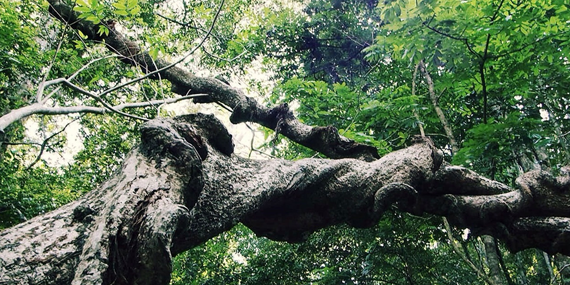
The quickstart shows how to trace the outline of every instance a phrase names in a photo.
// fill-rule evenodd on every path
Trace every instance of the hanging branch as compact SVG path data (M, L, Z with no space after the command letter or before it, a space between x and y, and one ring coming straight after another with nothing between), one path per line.
M319 152L331 158L345 158L349 157L371 161L380 158L375 147L357 143L340 135L337 129L331 126L325 127L314 127L306 125L297 120L289 109L286 103L273 108L264 107L255 100L247 96L240 90L232 87L214 78L199 77L188 71L175 65L184 59L171 63L161 59L153 59L148 53L143 51L137 43L128 39L115 29L113 25L108 26L110 31L108 36L98 35L96 25L81 19L72 9L60 0L50 0L50 13L63 22L79 29L92 40L101 41L104 37L105 43L110 50L120 55L124 62L141 68L143 72L147 73L146 77L154 79L153 74L160 74L160 77L170 81L172 85L172 92L182 95L199 94L208 94L208 96L193 100L197 103L206 103L217 102L228 106L232 111L230 118L231 123L253 122L274 130L278 129L281 134L296 142ZM209 34L209 32L202 41L194 50L200 47ZM213 30L213 24L208 31ZM220 13L220 7L216 15ZM192 51L184 58L193 53Z

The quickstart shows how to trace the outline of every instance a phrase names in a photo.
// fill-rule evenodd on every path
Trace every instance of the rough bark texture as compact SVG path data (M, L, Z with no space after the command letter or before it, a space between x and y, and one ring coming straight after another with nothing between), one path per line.
M300 242L315 230L335 224L345 223L358 227L374 226L385 209L395 204L401 210L420 215L427 213L446 216L454 226L471 228L475 234L488 234L502 239L512 251L535 247L553 253L570 254L568 243L568 215L565 204L550 202L567 192L566 177L556 179L543 172L528 173L519 179L520 189L512 189L460 167L444 165L433 168L441 154L434 151L431 143L421 142L372 162L352 159L306 159L293 162L284 160L249 160L232 155L232 138L218 120L208 115L188 115L174 119L151 120L142 130L142 145L133 150L116 176L77 201L0 233L0 284L40 284L44 283L79 284L169 284L171 257L197 245L241 222L258 234L276 240Z
M484 245L486 261L489 268L489 276L492 281L492 284L497 285L507 284L506 280L500 266L500 262L498 257L497 246L494 238L488 235L483 235L481 238Z
M512 252L534 247L550 253L570 254L570 207L569 175L565 172L560 178L538 171L525 174L518 179L519 188L515 189L485 178L467 169L442 163L442 156L429 140L421 139L409 148L391 153L379 159L373 148L356 144L343 138L331 127L312 128L297 121L283 105L268 110L236 90L214 79L199 78L181 69L172 68L164 71L163 78L168 78L179 91L209 93L212 100L220 101L234 109L233 122L252 121L270 127L291 138L337 159L306 159L292 162L278 159L261 161L240 158L234 155L231 136L218 120L208 115L188 115L172 119L159 119L148 122L142 129L141 145L131 152L115 176L80 199L57 210L0 232L0 284L169 284L172 256L202 243L241 222L258 234L276 240L300 242L317 229L343 223L358 227L368 227L375 224L386 209L393 206L416 215L430 214L445 216L453 226L471 229L474 235L486 234L501 239ZM56 0L51 0L50 12L66 22L73 22L78 29L92 28L73 17L70 8ZM144 53L138 53L143 59L126 55L125 61L139 64L144 61ZM106 42L110 45L114 40L107 37Z

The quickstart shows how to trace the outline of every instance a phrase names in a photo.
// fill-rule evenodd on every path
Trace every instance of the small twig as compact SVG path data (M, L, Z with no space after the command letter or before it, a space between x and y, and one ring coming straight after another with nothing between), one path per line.
M36 99L37 103L42 101L42 96L43 92L42 83L44 83L47 79L52 68L56 58L61 48L62 42L63 44L63 39L65 36L66 30L67 32L68 25L65 25L65 27L61 35L61 40L59 41L52 59L49 65L46 70L43 78L36 94Z
M422 25L426 27L436 33L444 36L451 39L461 41L465 44L468 49L472 54L477 56L477 57L481 58L482 56L475 51L473 49L469 43L468 39L467 38L459 37L443 32L437 29L430 26L429 23L423 22Z
M100 95L95 94L76 85L64 78L60 78L58 79L51 80L47 82L46 81L46 85L50 85L58 83L62 83L69 87L73 90L88 96L94 99L98 102L102 104L104 107L113 112L121 115L127 117L144 121L148 121L149 119L130 114L117 110L112 106L100 97ZM106 92L101 93L105 94Z
M34 145L41 146L41 144L36 142L16 142L2 141L1 143L4 145L10 145L14 146L19 145Z
M36 157L36 158L30 165L26 167L26 171L32 168L40 159L47 146L48 141L61 133L65 131L68 126L82 117L80 116L79 116L66 124L62 129L57 132L54 133L45 139L41 144L39 153Z
M250 150L248 154L248 158L251 158L252 153L254 149L254 145L255 133L254 129L247 123L245 123L245 126L251 131L252 137L250 143Z
M421 62L415 66L415 68L413 74L412 82L412 86L411 90L412 96L415 96L416 94L416 81L418 70L420 66ZM414 107L413 112L419 127L421 137L424 137L425 139L425 129L424 131L423 125L421 121L418 113L416 109Z
M230 107L226 105L221 102L217 101L214 102L222 108L231 113L232 112L234 111L230 108Z
M248 50L244 48L244 51L238 55L231 59L227 59L219 57L207 51L206 49L202 49L203 52L210 57L221 61L232 62L237 59L241 57L245 54L249 52Z
M88 106L77 106L55 107L47 107L37 103L36 103L11 111L0 118L0 133L8 126L14 122L35 114L50 115L62 115L76 113L85 113L104 114L109 110L108 108ZM178 102L178 101L190 99L198 97L209 96L206 94L195 94L174 98L150 101L144 102L126 103L115 106L111 106L113 110L118 111L129 108L137 108L163 104L170 104Z
M70 81L75 78L81 72L91 65L92 64L98 61L110 58L117 57L117 55L110 55L108 56L102 57L94 59L84 65L70 76L66 79ZM61 87L57 87L57 88L48 94L41 102L42 104L46 103L48 99L61 89ZM51 84L46 85L47 81L43 81L38 88L38 95L42 95L40 94L44 92L46 86L53 85Z

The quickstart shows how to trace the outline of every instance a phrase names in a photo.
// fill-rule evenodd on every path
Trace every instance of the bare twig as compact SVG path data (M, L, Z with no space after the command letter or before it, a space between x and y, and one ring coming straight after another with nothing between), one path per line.
M88 96L94 99L100 103L106 108L111 111L124 116L127 117L140 120L147 121L148 119L134 115L123 112L119 110L114 109L111 105L101 98L101 96L89 91L82 88L72 83L68 80L64 78L59 78L46 82L46 86L59 83L63 84L69 87L73 90ZM104 92L101 94L105 94L109 92Z
M415 96L416 94L416 83L417 73L421 62L415 66L415 68L413 74L412 82L412 86L411 90L412 96ZM425 132L423 127L423 123L420 121L420 117L416 109L414 108L413 112L419 127L421 137L425 137Z
M77 121L80 117L77 117L71 121L66 124L62 129L54 133L48 137L41 143L40 150L34 161L29 165L25 169L28 170L32 168L41 158L42 154L44 153L45 149L48 145L48 142L53 138L65 131L70 124Z
M430 22L424 22L421 24L430 30L436 33L444 36L451 39L463 42L471 53L476 56L480 58L482 57L480 54L473 50L467 38L455 36L451 34L441 31L429 25L431 21L430 19Z
M65 26L65 27L61 34L61 40L59 41L56 49L52 59L49 65L46 70L43 78L40 84L40 88L38 88L38 90L36 94L36 99L37 103L42 101L43 90L42 85L47 79L57 56L61 48L62 42L63 44L63 39L65 36L66 31L68 26Z
M455 155L459 150L459 145L454 137L453 132L451 125L447 120L444 113L439 105L438 98L435 93L435 88L434 83L422 59L418 64L419 69L422 73L427 84L429 95L437 115L442 125L451 145L452 150Z
M144 102L126 103L115 106L104 107L82 106L49 107L38 103L32 104L12 111L0 118L0 132L4 130L9 125L24 118L34 114L47 115L60 115L78 113L85 113L104 114L111 110L118 112L121 110L131 108L139 108L164 104L170 104L189 99L200 97L209 96L206 94L194 94L175 98L159 100L155 100Z
M97 58L92 60L84 65L75 72L70 76L66 79L69 81L75 78L80 73L92 64L101 60L117 57L117 55L108 55L108 56ZM45 104L51 96L56 93L62 88L60 87L57 88L51 92L41 100L41 103ZM39 85L37 93L39 97L41 95L44 91L46 86L46 82L45 80Z

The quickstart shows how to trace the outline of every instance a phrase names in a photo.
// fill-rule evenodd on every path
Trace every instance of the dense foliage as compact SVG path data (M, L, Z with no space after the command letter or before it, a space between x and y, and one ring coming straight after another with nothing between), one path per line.
M376 146L381 155L410 144L414 135L425 133L445 152L447 161L463 165L509 185L524 171L542 168L556 171L570 159L568 117L570 30L570 7L564 0L492 1L427 0L423 1L318 0L304 1L148 1L122 0L118 1L78 1L75 10L94 23L105 23L112 19L149 50L150 55L177 58L200 46L183 64L201 67L205 75L229 77L231 82L244 82L249 93L262 97L271 105L287 102L303 122L312 125L335 125L343 136ZM503 251L500 244L490 251L481 239L470 238L463 232L449 231L441 220L431 217L415 217L394 212L386 215L378 225L365 231L338 226L316 233L306 243L290 245L257 238L242 225L176 258L172 284L483 284L492 280L506 284L541 284L570 282L564 279L565 259L534 250L513 254ZM76 198L107 178L116 168L136 140L139 122L116 114L103 116L89 114L69 117L36 116L12 125L0 135L0 229L10 226ZM84 41L85 36L49 19L45 2L0 0L0 115L43 99L35 95L42 81L62 77L68 77L89 63L73 80L78 85L98 93L142 74L114 58L99 59L107 52L99 46ZM145 81L104 95L107 103L118 104L172 97L167 82ZM266 140L259 150L292 160L319 155L266 131ZM63 131L73 118L79 123L81 147L68 162L51 164L45 157L70 152L68 141L77 140ZM71 106L96 100L69 89L61 89L51 95L48 103L54 106ZM131 111L135 115L150 118L175 114L155 106ZM500 276L494 275L489 255L499 256ZM263 84L259 73L271 74L271 85ZM30 124L38 124L37 135L30 132ZM99 33L109 33L103 24ZM181 112L194 112L191 106Z

